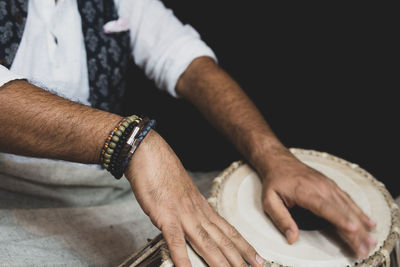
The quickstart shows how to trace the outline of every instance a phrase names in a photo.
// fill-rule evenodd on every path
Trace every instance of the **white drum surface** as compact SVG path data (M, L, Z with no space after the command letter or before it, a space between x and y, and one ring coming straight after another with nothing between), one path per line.
M262 256L269 261L283 265L304 267L321 266L327 267L352 265L356 259L334 231L326 229L309 231L301 230L298 241L291 245L287 243L285 237L278 231L269 218L263 211L261 201L261 181L255 172L246 165L241 165L222 185L218 197L218 213L234 226L257 251ZM371 255L382 245L389 233L391 224L391 212L383 195L371 182L349 166L323 158L306 155L297 155L303 162L321 172L336 182L344 191L348 193L364 212L377 222L377 228L372 232L378 242L375 249L371 251Z

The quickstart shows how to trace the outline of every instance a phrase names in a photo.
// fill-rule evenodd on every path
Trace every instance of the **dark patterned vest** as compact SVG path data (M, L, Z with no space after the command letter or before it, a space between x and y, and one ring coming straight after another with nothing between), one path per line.
M117 11L113 0L77 0L79 12L81 16L84 39L87 57L87 62L90 92L89 102L91 103L92 107L117 113L121 111L121 102L125 89L126 71L128 62L131 56L130 49L130 41L129 32L125 32L106 34L103 31L103 25L109 21L118 19ZM15 56L24 31L27 14L28 0L0 0L0 64L10 69Z

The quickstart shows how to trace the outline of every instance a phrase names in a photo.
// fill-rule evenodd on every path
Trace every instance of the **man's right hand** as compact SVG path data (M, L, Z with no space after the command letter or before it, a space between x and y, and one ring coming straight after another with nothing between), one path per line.
M162 137L158 135L155 131L151 131L137 150L125 174L131 185L137 200L146 214L150 217L153 224L161 230L169 248L173 260L176 266L191 266L187 252L186 239L195 250L210 266L247 266L245 261L253 266L263 266L263 260L243 237L239 234L237 230L215 212L201 194L189 176L176 155Z
M256 261L256 252L232 226L214 212L188 175L178 158L166 142L154 131L150 131L137 150L125 174L129 180L139 203L143 209L150 217L153 223L161 230L170 249L172 258L177 266L190 266L186 248L186 239L190 242L194 249L212 266L245 266L245 260L253 266L263 266ZM105 140L109 132L122 117L70 101L53 94L22 80L16 80L0 87L0 146L0 151L21 155L65 160L83 163L99 163L99 156Z

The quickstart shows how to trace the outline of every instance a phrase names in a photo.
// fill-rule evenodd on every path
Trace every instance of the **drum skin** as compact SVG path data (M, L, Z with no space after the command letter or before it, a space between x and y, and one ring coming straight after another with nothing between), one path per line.
M263 211L261 203L261 182L255 171L248 165L240 161L234 163L216 178L214 180L209 202L217 212L236 228L257 251L260 255L267 259L269 266L294 266L303 267L324 266L328 267L345 266L390 266L390 258L395 256L395 247L399 237L399 210L385 186L366 171L355 164L329 154L312 150L296 149L291 149L292 153L305 164L318 170L337 183L340 188L348 193L364 212L377 222L377 227L372 233L377 241L377 245L366 259L357 260L346 245L338 236L332 227L312 231L300 230L299 240L295 244L289 245L283 235L278 231L269 218Z

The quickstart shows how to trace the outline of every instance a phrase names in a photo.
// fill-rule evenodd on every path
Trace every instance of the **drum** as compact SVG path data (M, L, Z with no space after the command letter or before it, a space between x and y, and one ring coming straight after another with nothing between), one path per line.
M255 171L248 165L240 161L233 163L213 180L209 202L214 209L240 232L243 236L267 262L265 266L277 267L282 266L296 266L301 267L324 266L328 267L345 266L399 266L399 208L383 184L366 171L355 164L329 154L312 150L296 149L289 150L305 164L321 172L337 183L340 188L349 194L365 213L377 222L377 228L372 232L378 243L366 259L357 260L330 226L326 225L319 229L300 229L299 240L290 246L284 237L276 228L262 209L261 196L261 182ZM127 259L121 266L173 266L166 244L161 235L154 239L142 249ZM207 266L203 261L188 244L188 253L193 267Z

